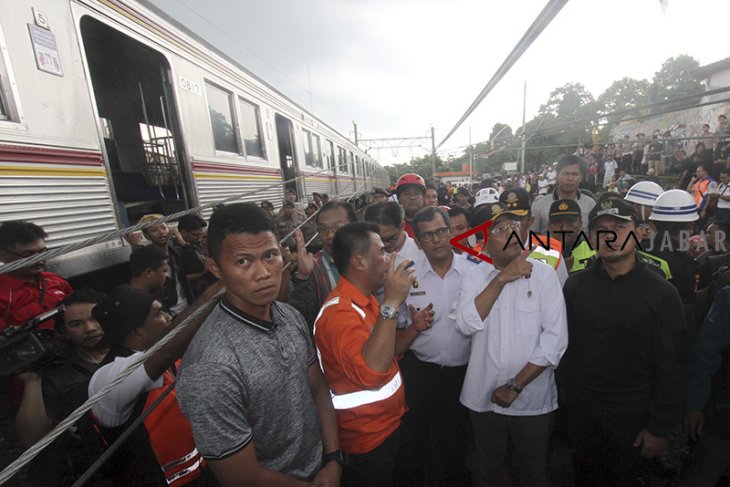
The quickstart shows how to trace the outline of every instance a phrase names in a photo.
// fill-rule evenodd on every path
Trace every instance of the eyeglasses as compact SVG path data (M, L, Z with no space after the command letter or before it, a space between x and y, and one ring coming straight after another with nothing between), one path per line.
M383 238L381 235L381 240L382 240L385 247L393 247L398 244L398 240L400 236L400 231L393 236L388 238Z
M447 227L443 227L433 231L423 232L418 235L418 239L421 241L428 242L434 241L437 238L441 239L449 235L451 230Z
M323 226L321 225L317 227L317 230L320 235L325 235L330 233L334 233L341 228L347 224L348 223L339 223L332 227Z
M28 258L35 255L48 251L48 247L44 247L37 250L29 250L21 253L17 253L6 249L1 249L5 252L16 257L21 258Z
M510 223L496 227L492 227L489 232L492 236L498 236L506 232L518 231L521 227L521 223L518 221L512 221Z

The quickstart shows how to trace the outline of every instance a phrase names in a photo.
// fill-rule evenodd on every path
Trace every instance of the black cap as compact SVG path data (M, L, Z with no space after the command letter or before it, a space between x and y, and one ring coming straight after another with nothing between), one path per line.
M385 189L381 187L373 187L372 189L372 193L375 194L381 194L386 196L387 197L391 196L390 195L390 193Z
M155 299L152 295L133 288L126 284L115 287L110 294L93 308L92 315L100 324L105 332L100 344L105 346L112 347L120 343L132 329L143 326Z
M499 201L505 205L507 210L518 216L523 216L527 215L530 209L530 197L526 190L522 188L515 188L513 189L506 190L499 196Z
M263 200L260 205L262 209L263 208L274 209L274 204L267 200Z
M283 207L295 207L295 205L292 201L286 200L283 203Z
M549 214L549 221L551 221L565 218L574 220L581 217L581 211L580 207L576 201L572 199L560 199L553 202L550 207Z
M600 203L596 204L589 214L589 227L593 226L595 220L603 216L610 216L627 221L637 221L638 219L634 206L630 203L622 199L608 199Z

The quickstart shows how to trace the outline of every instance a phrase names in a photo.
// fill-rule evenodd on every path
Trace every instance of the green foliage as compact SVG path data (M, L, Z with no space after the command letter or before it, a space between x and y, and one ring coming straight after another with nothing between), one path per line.
M392 184L395 184L398 178L405 173L416 173L420 175L428 181L433 180L432 175L432 159L430 154L415 158L412 158L410 162L388 166L384 166L390 177ZM436 172L448 170L446 163L438 155L436 158Z
M680 55L675 58L670 58L662 64L661 68L655 74L651 88L651 101L654 103L700 92L704 90L703 82L695 78L694 72L699 68L699 62L691 56L685 55ZM652 113L680 107L687 104L699 102L701 97L691 101L687 101L666 105L652 109Z

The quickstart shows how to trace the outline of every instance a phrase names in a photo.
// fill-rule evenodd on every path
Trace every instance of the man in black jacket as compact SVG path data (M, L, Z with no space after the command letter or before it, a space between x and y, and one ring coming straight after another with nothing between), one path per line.
M687 383L688 335L679 294L671 284L636 259L636 244L643 239L643 229L637 226L637 217L632 206L622 200L607 200L593 209L588 217L591 237L599 258L595 265L568 278L564 286L570 341L560 369L564 372L568 426L572 441L577 486L631 486L638 479L652 475L650 459L662 453L667 447L669 431L681 422Z

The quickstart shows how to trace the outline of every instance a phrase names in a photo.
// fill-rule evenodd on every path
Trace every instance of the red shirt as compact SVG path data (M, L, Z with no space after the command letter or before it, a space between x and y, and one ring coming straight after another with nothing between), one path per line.
M321 366L330 389L337 416L340 442L343 449L350 454L362 454L371 451L381 444L397 429L406 410L404 389L397 361L394 356L387 372L379 372L369 368L362 355L362 348L370 336L379 313L379 304L373 295L366 296L345 278L341 276L337 286L328 297L315 324L315 340Z
M412 224L408 221L404 221L404 227L403 229L410 237L415 239L415 233Z
M7 274L0 275L0 331L10 326L20 326L24 324L30 319L57 306L69 295L73 293L73 289L68 282L56 274L48 272L41 272L35 283L24 281ZM39 329L53 329L54 325L52 319L40 324Z

